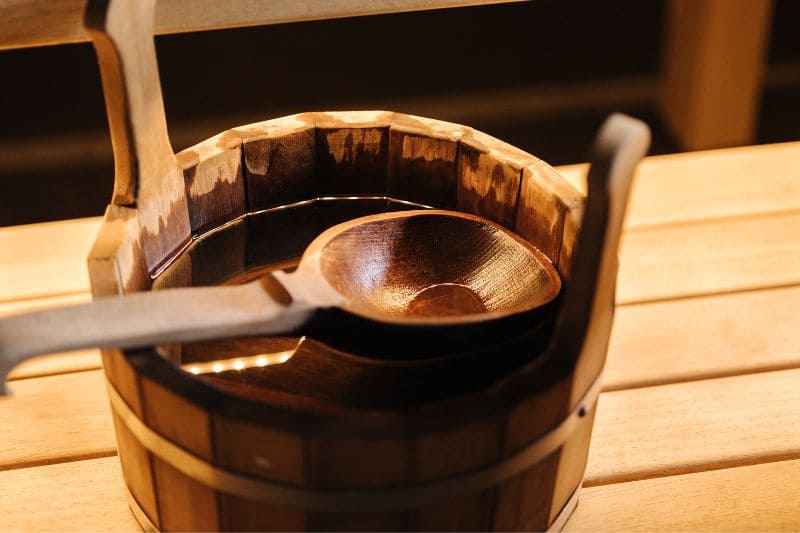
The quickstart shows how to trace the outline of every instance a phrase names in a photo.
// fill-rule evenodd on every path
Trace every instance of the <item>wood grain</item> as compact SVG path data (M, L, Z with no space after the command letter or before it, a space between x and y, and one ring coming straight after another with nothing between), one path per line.
M298 2L294 0L229 0L222 4L211 0L196 0L189 11L182 0L160 0L156 12L156 33L164 34L293 22L445 8L514 2L519 0L388 0L365 2L361 0L341 0L307 3ZM56 4L46 0L11 0L0 5L0 49L71 43L88 40L82 21L84 0L62 0Z
M25 380L16 380L9 384L14 397L0 401L0 432L3 436L3 446L0 452L0 470L93 457L112 455L116 453L108 402L103 384L101 371L96 370Z
M321 195L341 194L345 195L362 194L385 195L387 190L389 128L391 124L393 113L382 111L356 111L352 112L336 112L310 113L316 126L316 157L315 170Z
M603 378L604 390L612 390L795 367L800 367L800 313L800 287L783 288L619 307L617 309Z
M494 221L508 228L514 228L523 167L539 162L535 157L490 136L470 129L461 140L458 155L458 177L457 210L474 214Z
M8 380L25 379L90 370L99 369L102 364L99 350L82 350L73 352L67 352L34 358L27 361L16 367L9 375Z
M235 420L221 416L214 416L212 433L214 438L213 446L218 464L224 468L266 478L299 485L305 481L306 458L305 445L303 436L255 424ZM246 507L245 503L240 503L241 507Z
M505 418L498 416L476 420L472 423L445 431L431 432L414 439L412 451L413 471L411 482L446 478L457 474L474 470L493 464L502 456L502 439L505 428ZM410 519L413 528L432 531L477 529L482 530L490 529L495 501L495 490L487 490L480 492L465 494L453 499L421 507L412 513Z
M91 249L87 262L92 294L96 296L106 296L149 289L152 284L141 241L138 209L111 204L107 206L102 225Z
M21 300L13 300L0 303L0 318L17 313L30 312L60 306L65 306L83 303L87 302L91 300L91 295L85 292Z
M629 231L625 234L621 245L617 297L617 303L622 304L777 286L800 283L800 211L745 218L726 219L702 224L677 225Z
M154 489L154 470L152 456L137 439L120 419L116 413L112 413L115 429L117 449L125 486L129 489L131 495L140 506L144 515L154 524L158 527L160 523L160 517Z
M145 416L143 422L159 434L194 454L208 461L212 461L213 455L211 432L211 416L204 410L167 388L146 377L140 377L140 384ZM172 468L164 468L164 472Z
M587 488L582 491L579 505L564 530L568 532L592 531L597 532L641 531L724 531L728 532L779 531L793 532L800 529L800 515L797 511L797 499L800 492L800 460L791 460L698 473Z
M391 197L418 202L422 204L443 209L454 209L456 205L457 183L457 157L459 141L469 129L463 126L395 112L390 130L388 176L388 193Z
M0 264L0 302L15 302L19 300L77 293L88 293L89 284L85 259L102 222L99 217L66 221L0 228L0 248L5 259Z
M182 168L191 230L194 236L214 228L246 213L245 188L242 166L241 138L224 132L177 154L178 160Z
M638 165L625 223L628 228L690 222L800 209L800 181L797 176L796 164L800 157L800 142L767 145L648 157ZM588 164L557 166L557 171L580 192L586 193L585 177Z
M584 199L577 190L557 174L553 168L543 162L526 166L523 170L521 186L514 230L548 256L554 264L558 267L565 225L565 219L570 211L580 210ZM571 255L565 254L567 260L571 260ZM574 231L573 227L568 231Z
M722 468L769 461L800 458L800 369L794 369L603 393L600 397L586 474L586 485L596 485Z
M139 527L128 507L127 499L117 456L0 472L0 515L2 519L2 529L10 531L98 531L140 532Z
M179 471L170 465L153 456L153 470L157 491L159 517L161 529L165 531L214 531L219 529L219 519L216 494L211 488Z
M316 149L316 132L313 118L308 114L299 114L234 128L231 132L241 137L246 180L248 210L252 212L308 199L317 196L317 181L315 173Z
M583 221L584 207L584 203L570 202L566 207L564 214L563 230L562 235L557 263L559 273L562 277L568 283L571 273L570 269L574 256ZM621 254L624 237L623 232L618 249L618 255ZM619 274L617 281L619 284Z

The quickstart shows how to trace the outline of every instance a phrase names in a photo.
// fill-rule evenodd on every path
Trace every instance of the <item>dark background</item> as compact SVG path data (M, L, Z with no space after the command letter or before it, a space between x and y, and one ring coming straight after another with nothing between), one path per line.
M654 130L653 154L680 151L658 119L653 95L660 65L664 7L662 1L620 0L603 2L540 0L534 2L163 36L156 39L166 110L174 149L178 151L230 127L302 111L345 109L390 109L464 123L515 144L553 164L581 162L597 126L610 111L623 111L646 120ZM101 214L109 200L113 179L113 163L98 68L91 44L78 44L0 52L0 185L0 226ZM800 1L777 0L757 138L757 143L800 140Z

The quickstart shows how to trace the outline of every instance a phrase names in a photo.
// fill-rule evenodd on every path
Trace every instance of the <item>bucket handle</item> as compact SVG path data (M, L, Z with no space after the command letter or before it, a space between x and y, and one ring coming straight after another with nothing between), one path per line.
M614 310L616 282L618 267L618 247L631 184L636 166L646 154L650 143L650 130L644 122L622 114L613 114L604 122L595 139L590 156L590 167L587 178L588 191L583 218L570 269L571 273L558 322L553 344L553 351L563 363L576 368L576 385L572 397L579 396L584 387L593 381L602 366L602 359L606 352ZM582 369L591 370L587 375L580 376Z
M148 268L153 271L174 251L186 243L191 236L183 173L169 140L154 41L154 22L155 0L88 0L84 17L84 24L93 41L99 63L115 160L115 182L111 204L137 208L142 234L142 243Z

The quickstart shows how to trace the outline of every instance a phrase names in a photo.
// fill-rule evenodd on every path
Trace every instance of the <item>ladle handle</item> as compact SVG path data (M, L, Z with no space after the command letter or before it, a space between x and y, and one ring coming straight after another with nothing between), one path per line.
M303 301L295 300L273 289L275 283L255 282L238 286L199 287L136 293L117 297L98 298L90 303L11 316L0 320L0 394L4 394L6 377L13 367L31 357L51 353L90 348L136 348L162 344L256 335L276 335L293 331L311 317L314 308Z
M572 397L583 395L581 391L593 381L600 369L606 352L614 310L614 301L618 263L617 251L629 193L636 165L646 154L650 141L650 130L643 122L621 114L614 114L604 122L595 140L590 157L591 163L587 179L588 193L576 248L570 268L571 273L554 342L555 353L567 363L575 366L576 381Z

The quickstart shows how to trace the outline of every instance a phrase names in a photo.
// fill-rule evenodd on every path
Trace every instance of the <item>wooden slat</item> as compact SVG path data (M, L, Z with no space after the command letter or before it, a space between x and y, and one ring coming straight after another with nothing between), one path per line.
M13 300L0 303L0 318L9 315L26 312L31 312L57 306L65 306L78 304L87 302L91 300L91 295L88 293L76 293L70 294L31 299L29 300Z
M157 3L156 16L156 33L161 34L250 26L368 15L498 3L507 3L520 0L319 0L299 2L295 0L228 0L224 2L209 0L194 0L189 7L183 0L162 0ZM89 40L81 22L85 0L63 0L52 2L45 0L10 0L0 4L0 49L14 48L77 42Z
M616 313L603 380L604 391L761 371L774 370L800 366L800 287L785 288L619 307Z
M800 283L800 210L761 217L734 218L703 224L674 225L627 231L621 244L617 303L621 304L787 285Z
M48 296L88 292L88 277L86 263L89 249L100 227L101 218L89 218L66 221L0 228L0 253L3 259L0 263L0 302L4 302Z
M11 380L28 379L60 374L98 369L102 366L100 350L92 349L55 354L33 358L21 364L12 371L7 379Z
M648 157L639 166L631 195L626 221L627 228L679 222L686 222L789 210L800 209L800 181L798 170L800 158L800 142L747 147L691 153ZM557 171L576 188L586 194L585 176L588 165L580 164L557 167Z
M111 417L101 372L96 370L32 379L14 381L8 384L14 396L0 399L0 433L3 445L0 449L0 470L86 458L112 455L116 453Z
M794 369L603 393L600 398L586 474L586 485L598 485L778 460L800 458L800 369Z
M0 472L0 516L2 520L2 529L6 531L93 531L140 532L139 527L128 507L118 457L110 457Z
M654 530L669 531L797 531L800 527L800 514L796 513L797 496L800 491L800 460L755 465L588 488L583 489L578 507L564 530L605 532ZM112 457L0 472L0 511L4 529L20 531L140 531L127 505L117 457Z
M662 88L660 104L663 118L673 135L684 149L691 150L752 143L756 131L763 73L765 69L774 0L671 0L667 3L665 31Z
M730 532L777 531L795 532L800 530L800 513L798 509L798 497L800 493L800 461L793 460L632 482L583 489L577 509L566 525L564 531L618 532L623 531L721 531Z

